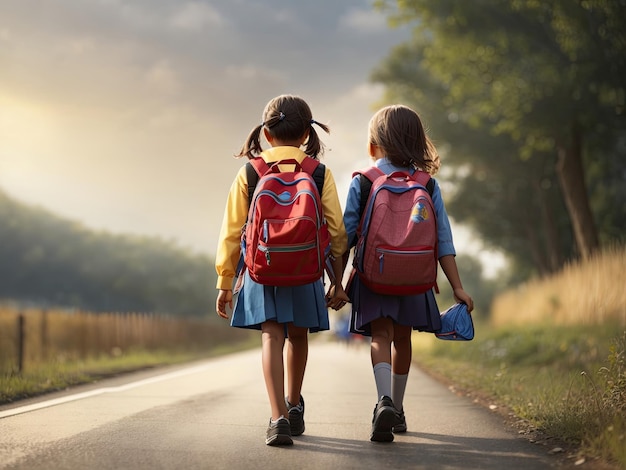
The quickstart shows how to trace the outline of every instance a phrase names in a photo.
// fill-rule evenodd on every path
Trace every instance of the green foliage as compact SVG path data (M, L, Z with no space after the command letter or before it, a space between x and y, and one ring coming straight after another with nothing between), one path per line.
M479 260L473 257L466 255L457 255L456 260L460 277L463 281L464 289L471 294L474 301L475 310L474 315L483 318L488 318L492 301L495 295L503 286L502 280L491 280L483 278L483 271L482 266ZM440 292L437 296L437 303L442 311L454 304L455 302L452 290L444 274L440 271L438 275L438 285Z
M602 407L614 410L618 413L626 412L626 333L625 331L620 338L619 336L610 347L607 365L599 370L599 377L603 385L602 400Z
M594 222L582 219L580 207L586 200L585 185L562 171L562 156L577 158L576 147L580 142L590 206L604 244L622 240L626 224L626 81L626 5L623 1L585 0L561 0L540 3L534 0L460 2L453 0L378 0L377 5L389 13L392 24L407 23L415 26L412 39L396 47L373 74L372 79L386 86L385 102L404 102L421 113L443 157L443 178L455 183L454 193L446 193L446 202L453 219L466 223L478 233L487 245L502 249L512 258L518 277L553 272L580 252L580 239L575 247L572 223L590 227ZM574 204L564 187L584 195L581 204Z
M602 325L559 326L537 325L495 330L483 322L476 322L476 335L473 342L457 343L438 341L431 348L419 351L419 363L452 379L457 387L477 392L511 408L515 413L548 436L561 439L581 448L588 455L605 458L626 465L623 449L626 427L626 371L624 367L624 355L626 351L626 332L614 323Z
M506 132L522 140L532 149L545 150L551 147L550 140L555 138L554 127L560 125L562 133L569 133L567 124L572 113L577 113L592 125L597 125L596 118L601 117L604 123L624 116L623 73L626 67L626 33L624 28L626 7L623 2L607 2L603 0L565 0L550 2L538 2L534 0L463 2L452 0L410 0L397 2L396 20L415 24L417 42L424 68L449 89L450 103L462 104L463 119L476 124L497 122L496 133ZM394 1L378 2L390 8ZM526 133L532 133L530 140L526 139Z
M0 298L44 306L60 306L96 311L133 311L187 315L203 315L213 307L215 292L216 276L212 261L205 256L198 255L156 238L136 237L91 231L76 223L59 218L44 210L17 203L0 190L0 279Z

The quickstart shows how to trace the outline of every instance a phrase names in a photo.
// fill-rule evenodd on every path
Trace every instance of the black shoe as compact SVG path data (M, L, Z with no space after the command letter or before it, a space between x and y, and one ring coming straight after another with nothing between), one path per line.
M297 405L293 405L288 401L286 396L285 400L288 410L289 421L291 428L291 436L298 436L302 434L305 429L304 416L304 412L305 408L304 401L302 396L300 396L300 400Z
M372 424L372 429L370 437L370 441L381 442L392 442L394 439L392 428L396 421L396 413L391 399L387 396L382 396L374 409Z
M293 441L291 437L290 426L289 420L282 416L275 422L270 419L269 425L268 425L265 443L271 446L288 445L292 445Z
M396 409L395 414L395 423L393 427L392 428L392 432L395 433L403 433L407 431L406 419L405 418L404 411L397 411Z

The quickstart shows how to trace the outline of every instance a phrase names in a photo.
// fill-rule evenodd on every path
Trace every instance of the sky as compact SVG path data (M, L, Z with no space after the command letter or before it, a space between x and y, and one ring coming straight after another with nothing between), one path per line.
M296 2L289 0L0 0L0 188L17 200L42 207L94 230L161 237L196 252L214 254L227 193L237 170L246 160L234 158L250 131L260 123L263 108L271 98L286 93L299 95L309 103L315 119L331 126L331 134L319 133L328 150L321 160L333 170L343 205L352 171L369 164L366 149L367 124L384 90L368 80L372 71L388 55L393 46L410 38L409 28L391 29L384 14L373 9L371 0L319 0L315 2ZM478 249L462 227L453 227L458 252Z

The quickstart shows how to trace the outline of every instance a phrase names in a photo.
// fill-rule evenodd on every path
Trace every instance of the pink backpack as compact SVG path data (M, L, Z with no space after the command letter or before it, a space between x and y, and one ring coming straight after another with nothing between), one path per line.
M365 205L357 232L358 239L354 259L354 267L361 281L372 291L380 294L397 295L409 295L423 293L436 286L438 256L437 255L437 224L431 194L427 188L431 179L428 173L417 171L412 175L405 172L397 172L387 175L377 167L373 166L354 173L353 177L359 174L373 182Z

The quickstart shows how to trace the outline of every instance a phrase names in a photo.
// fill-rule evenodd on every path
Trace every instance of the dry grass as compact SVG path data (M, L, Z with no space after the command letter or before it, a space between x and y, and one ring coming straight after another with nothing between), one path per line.
M613 247L585 262L573 263L552 277L531 281L496 298L489 318L478 314L475 318L476 334L474 341L467 343L450 343L435 340L431 335L420 335L414 343L414 357L427 368L447 377L459 387L508 407L520 418L551 439L558 439L575 447L570 457L577 460L598 459L626 470L626 319L626 247Z
M565 325L586 325L602 323L607 321L616 322L622 326L626 326L626 247L611 247L586 262L573 263L567 266L559 273L549 278L532 280L496 298L492 306L491 319L493 326L546 322Z
M249 347L250 332L229 327L228 323L196 318L169 317L135 313L91 313L78 311L19 309L5 305L0 307L0 403L91 380L99 376L213 355L218 351Z

